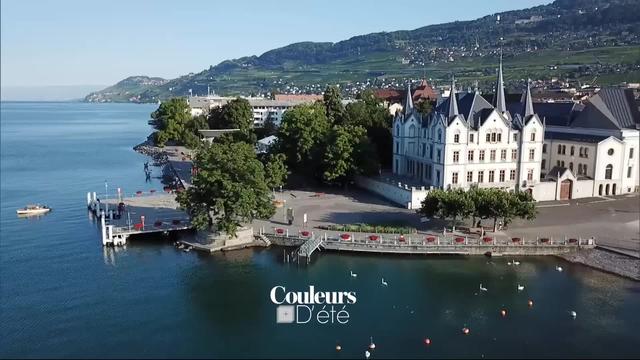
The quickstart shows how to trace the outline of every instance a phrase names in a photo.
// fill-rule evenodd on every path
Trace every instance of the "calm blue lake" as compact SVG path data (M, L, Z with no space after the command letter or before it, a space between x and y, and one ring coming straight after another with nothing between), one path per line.
M146 183L142 164L149 159L131 149L151 132L147 122L154 105L61 103L1 103L0 336L0 357L63 357L82 358L113 357L215 357L362 358L372 336L377 346L371 358L432 358L451 357L477 358L640 357L640 284L552 258L521 258L522 266L506 266L507 259L456 257L350 256L322 252L308 267L282 263L282 249L241 251L211 256L179 251L165 237L133 239L125 249L102 248L98 226L90 218L85 207L87 191L104 191L104 182L128 192L163 188L158 178L161 169L153 168L154 178ZM276 324L276 307L269 298L271 288L281 285L292 291L306 291L311 284L318 290L356 292L357 302L346 307L350 316L348 324ZM38 201L54 208L48 215L31 219L17 218L15 209ZM564 266L564 272L554 271L557 264ZM468 335L461 334L463 326L471 329ZM479 294L479 283L489 290ZM433 343L428 347L423 342L427 336ZM516 290L517 284L526 285L522 292ZM507 309L507 317L500 316L500 309ZM578 313L574 320L568 313L572 310ZM389 285L381 286L383 276ZM334 350L339 343L343 351Z

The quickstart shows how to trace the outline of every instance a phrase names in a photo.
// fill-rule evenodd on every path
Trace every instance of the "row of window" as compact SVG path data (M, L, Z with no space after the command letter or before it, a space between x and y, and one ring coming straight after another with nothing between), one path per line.
M579 150L579 157L586 158L588 158L588 150L590 150L586 147L580 147ZM560 143L557 147L557 154L562 155L566 155L566 145L560 145ZM575 146L571 146L570 149L570 156L575 156ZM543 153L547 153L547 144L543 144L543 150L542 148Z
M453 163L459 163L460 155L460 151L453 151ZM474 161L475 155L475 150L469 150L467 158L469 162ZM507 149L502 149L500 153L500 158L503 162L507 160ZM496 150L490 150L489 153L490 158L488 159L491 161L496 161ZM518 153L517 149L511 149L511 160L517 160ZM532 161L535 159L535 149L529 149L529 160ZM485 161L485 150L479 150L479 161Z
M469 183L474 182L474 172L469 170L466 174L466 182ZM488 182L491 183L495 182L495 170L488 170ZM506 170L499 170L498 176L498 182L505 182ZM477 171L477 183L484 183L484 175L485 171ZM452 172L452 184L458 184L459 178L458 172ZM509 175L509 181L516 181L516 170L511 169ZM534 169L528 169L527 174L527 180L532 181L533 179Z
M486 133L486 137L485 141L489 143L500 143L502 140L502 133L497 131L491 131L493 132ZM460 143L460 134L456 133L454 136L454 143ZM536 141L536 133L532 132L530 136L530 141ZM469 134L469 142L472 143L474 142L474 134ZM513 141L516 142L518 141L518 134L514 132L513 137ZM440 132L439 134L438 141L440 141Z

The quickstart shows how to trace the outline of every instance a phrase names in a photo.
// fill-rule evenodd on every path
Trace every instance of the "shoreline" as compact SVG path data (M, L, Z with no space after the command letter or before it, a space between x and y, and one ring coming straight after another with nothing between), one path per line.
M582 249L561 254L549 254L574 264L578 264L611 274L619 276L636 281L640 281L640 259L625 255L611 252L601 249L596 248L592 249ZM155 146L152 133L141 143L132 147L137 153L151 157L155 166L163 166L170 165L168 152L163 148ZM380 253L380 255L389 255L384 253ZM473 256L473 254L460 254L467 255Z
M619 276L636 281L640 281L640 260L631 256L616 253L596 248L594 249L586 249L576 252L554 255L571 263L586 266L604 272Z

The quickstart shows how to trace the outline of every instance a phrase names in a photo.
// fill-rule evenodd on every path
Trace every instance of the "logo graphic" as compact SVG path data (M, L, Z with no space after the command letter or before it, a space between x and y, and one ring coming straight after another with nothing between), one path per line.
M279 323L291 323L295 322L295 307L292 305L281 305L277 307L276 312L276 322Z
M314 286L310 286L307 291L287 291L284 286L276 286L271 289L270 296L271 302L277 305L276 312L276 323L283 324L305 324L314 319L320 324L344 324L348 323L350 319L350 315L347 309L347 305L355 304L357 300L355 292L343 291L316 291Z

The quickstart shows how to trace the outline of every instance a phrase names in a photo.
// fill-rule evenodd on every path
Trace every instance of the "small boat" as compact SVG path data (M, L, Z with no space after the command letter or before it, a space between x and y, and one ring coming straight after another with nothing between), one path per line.
M16 210L17 214L20 215L38 215L46 213L52 210L51 209L45 205L34 204L30 204L23 208L19 209Z

